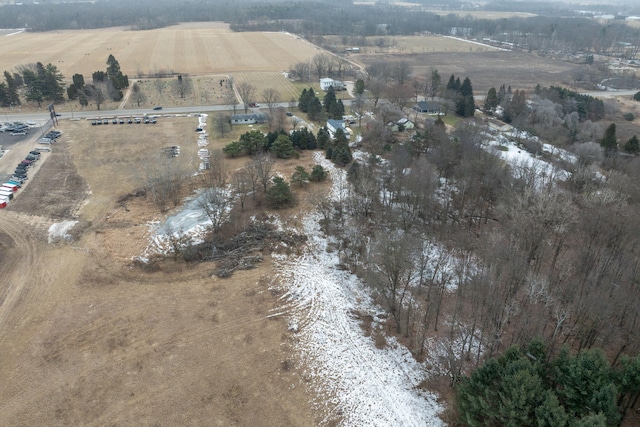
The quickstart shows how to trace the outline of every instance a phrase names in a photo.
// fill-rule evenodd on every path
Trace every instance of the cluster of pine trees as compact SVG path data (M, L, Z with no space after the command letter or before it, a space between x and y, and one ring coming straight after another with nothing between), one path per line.
M628 412L637 402L640 395L640 356L623 358L618 366L612 367L600 349L585 350L573 355L565 347L556 358L550 358L541 342L533 341L523 348L512 347L499 357L489 360L469 377L463 379L457 389L457 400L461 421L470 427L498 425L531 426L592 426L611 427L619 425L622 415Z
M455 102L455 113L462 117L472 117L475 112L475 104L473 96L473 89L469 78L467 76L461 83L459 77L457 78L452 74L446 86L445 97Z

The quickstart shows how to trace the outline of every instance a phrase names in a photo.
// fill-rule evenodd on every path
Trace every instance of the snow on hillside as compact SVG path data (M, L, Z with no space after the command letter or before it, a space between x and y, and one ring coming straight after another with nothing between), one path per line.
M373 304L362 282L354 274L337 269L338 255L327 251L328 239L322 235L318 224L320 217L316 213L304 217L304 232L309 237L308 246L303 256L278 257L279 283L285 292L282 298L283 306L274 316L285 312L289 317L290 328L298 337L296 349L306 368L305 373L320 396L314 403L325 415L322 425L340 419L343 426L443 426L438 414L443 408L437 403L435 395L421 391L417 385L425 379L425 369L413 359L409 351L390 337L384 350L376 348L372 338L365 335L354 313L367 313L374 317L374 327L379 327L381 309ZM343 191L344 171L337 170L317 153L315 160L330 172L334 186L332 193L335 198Z

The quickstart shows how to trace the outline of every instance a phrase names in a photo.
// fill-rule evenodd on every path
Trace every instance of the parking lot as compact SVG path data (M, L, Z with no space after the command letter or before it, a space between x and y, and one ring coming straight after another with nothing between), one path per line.
M12 135L11 132L0 132L0 145L5 154L0 159L0 184L9 180L14 174L17 165L21 163L29 154L29 152L39 148L51 147L51 145L41 145L37 143L40 138L52 129L50 122L41 127L31 125L24 135ZM27 175L30 177L37 172L41 164L47 157L48 152L42 152L39 160L30 164ZM21 192L29 182L28 178L22 185ZM17 195L19 197L20 190Z

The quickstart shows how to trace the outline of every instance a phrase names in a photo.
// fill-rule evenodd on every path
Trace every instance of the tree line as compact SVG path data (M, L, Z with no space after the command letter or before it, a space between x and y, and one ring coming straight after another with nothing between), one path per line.
M4 82L0 82L0 106L7 107L19 106L21 102L21 94L27 102L36 102L39 109L43 102L59 103L65 100L65 86L64 77L58 70L56 66L50 63L45 65L39 62L35 64L17 66L18 71L12 73L4 71ZM129 85L128 77L122 73L118 62L113 55L108 55L106 71L95 71L92 76L92 84L86 84L82 74L73 74L72 82L66 89L66 94L69 100L78 100L81 106L87 106L91 100L95 102L98 110L107 99L118 101L123 98L122 90Z
M197 1L177 4L167 0L145 0L133 3L122 0L112 0L108 2L7 5L0 16L0 26L6 28L25 27L33 31L49 31L59 29L78 29L126 26L140 30L163 27L181 22L204 21L228 21L234 31L287 31L303 35L308 38L326 34L352 36L410 35L426 32L449 35L453 28L464 28L467 36L477 38L490 38L500 42L507 42L517 48L527 50L581 52L623 55L638 53L621 51L619 42L628 42L635 46L635 30L621 22L614 21L602 24L595 20L582 17L568 9L526 18L513 17L497 20L479 19L451 14L445 16L422 10L413 10L384 3L369 5L340 4L339 13L324 3L244 2L229 4L218 2ZM492 4L486 8L494 9L499 6ZM518 6L509 4L510 9Z

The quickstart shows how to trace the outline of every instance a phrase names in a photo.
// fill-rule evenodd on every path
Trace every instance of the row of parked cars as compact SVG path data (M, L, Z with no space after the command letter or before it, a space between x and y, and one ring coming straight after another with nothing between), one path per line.
M13 175L0 186L0 208L6 207L7 203L13 199L14 195L22 185L28 178L28 171L40 158L42 152L52 150L48 147L37 148L29 152L27 156L17 165ZM61 132L53 130L49 132L42 137L39 143L44 144L50 144L61 136ZM49 142L41 142L43 139Z
M136 117L131 117L127 118L123 118L101 119L95 119L91 121L91 125L108 125L109 123L116 124L131 124L135 123L138 124L142 123L147 124L156 124L157 120L152 117L142 117L144 118Z

